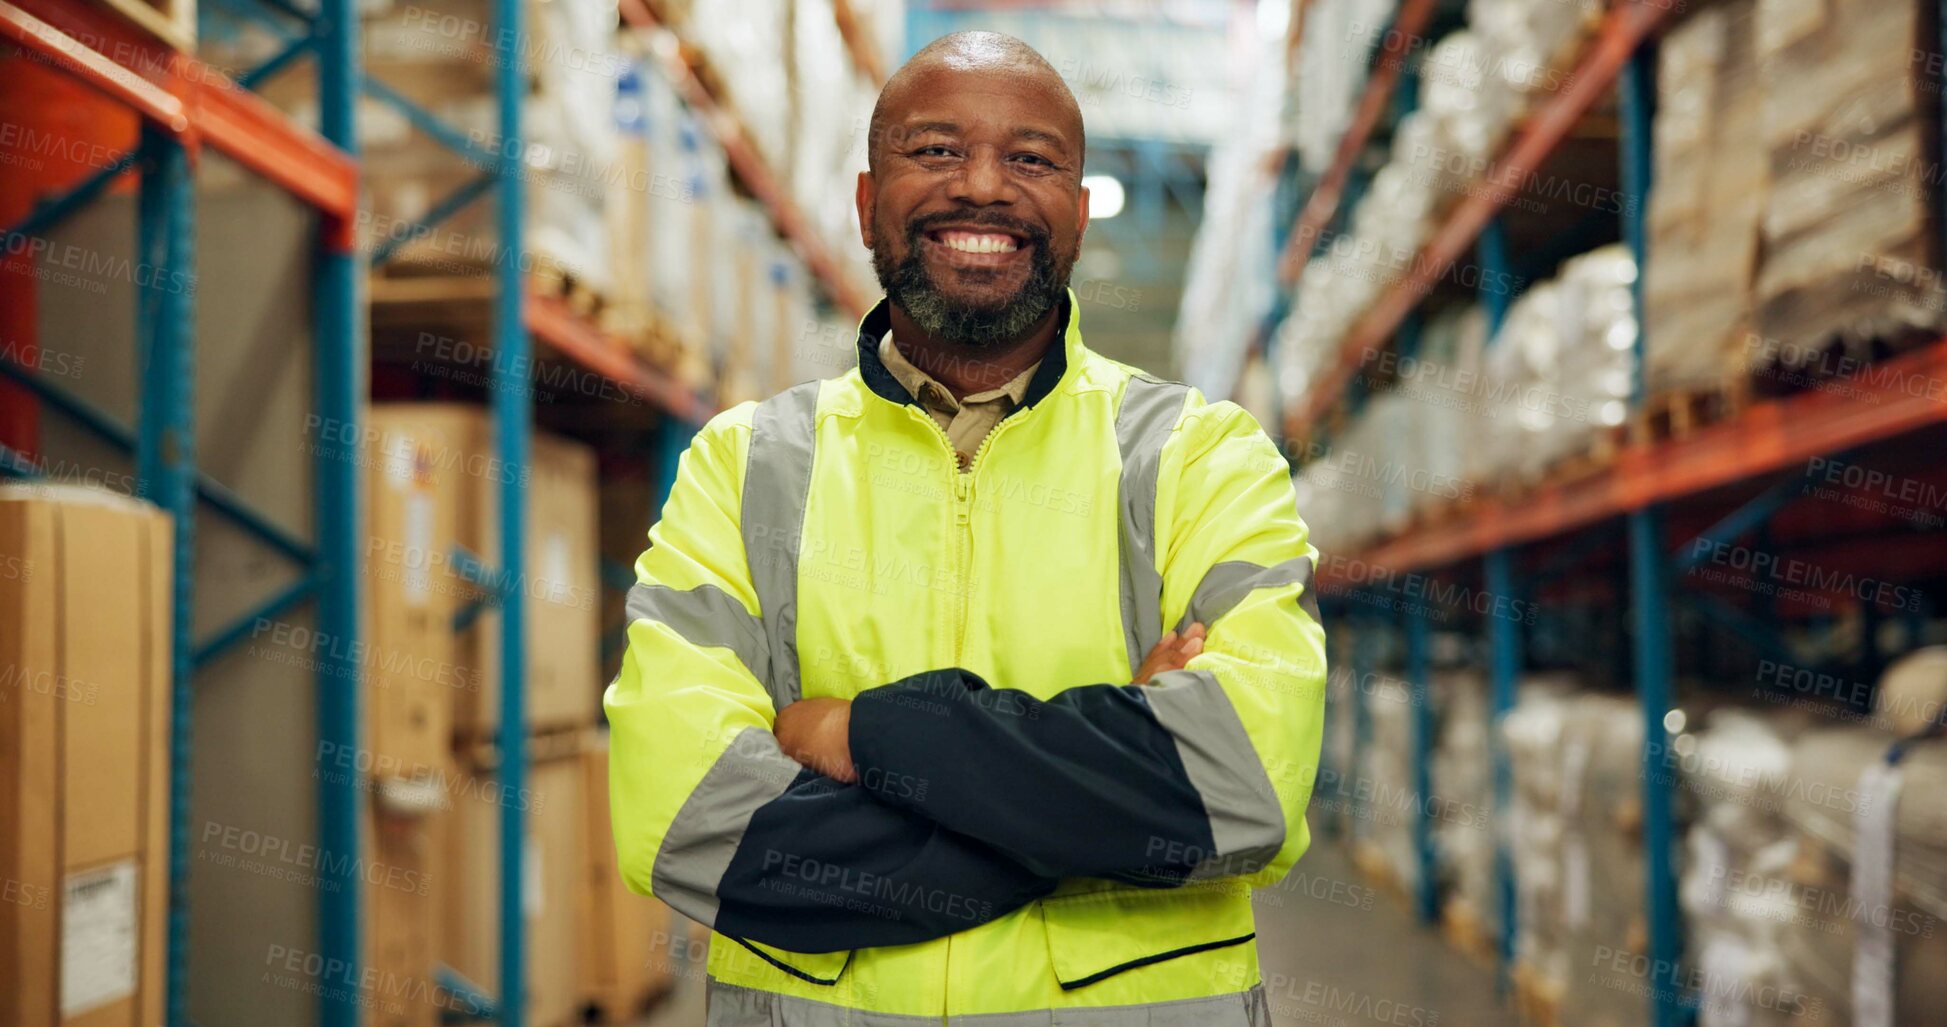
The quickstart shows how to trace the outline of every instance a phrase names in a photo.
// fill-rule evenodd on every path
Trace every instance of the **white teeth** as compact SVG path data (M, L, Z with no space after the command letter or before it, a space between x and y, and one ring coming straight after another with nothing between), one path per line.
M1015 242L1010 236L1000 235L979 235L960 233L951 233L942 235L942 241L947 247L961 252L980 253L1013 252L1017 247Z

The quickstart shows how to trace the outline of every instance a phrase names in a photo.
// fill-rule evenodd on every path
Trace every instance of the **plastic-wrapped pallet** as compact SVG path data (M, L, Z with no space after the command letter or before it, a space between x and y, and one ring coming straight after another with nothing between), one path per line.
M1418 465L1419 483L1409 499L1416 512L1471 499L1479 489L1466 472L1469 441L1483 431L1484 413L1478 390L1478 362L1484 346L1486 327L1485 312L1476 304L1447 311L1431 320L1422 333L1418 354L1412 358L1401 357L1396 360L1397 381L1393 391L1411 400L1416 408L1417 435L1411 443Z
M1569 719L1568 682L1530 679L1522 683L1515 706L1502 720L1503 737L1511 764L1513 783L1508 827L1516 890L1515 957L1514 975L1525 986L1559 1001L1571 969L1565 936L1563 854L1565 825L1562 811L1569 786L1562 772L1562 743Z
M1455 669L1435 673L1434 690L1441 700L1440 724L1431 770L1436 794L1440 796L1442 812L1435 825L1435 841L1446 895L1445 915L1452 928L1471 938L1498 937L1499 919L1495 872L1495 837L1488 816L1493 806L1493 784L1488 745L1490 728L1488 685L1480 671Z
M1934 970L1947 964L1947 932L1940 924L1947 915L1947 755L1947 740L1911 744L1899 766L1902 782L1895 807L1866 777L1870 768L1882 766L1895 737L1871 728L1853 727L1811 731L1795 741L1784 809L1800 848L1791 869L1795 913L1782 935L1789 972L1811 997L1806 1001L1839 1023L1882 1023L1910 1027L1947 1022L1947 978ZM1890 966L1890 994L1874 992L1882 1001L1890 998L1890 1015L1880 1020L1855 1007L1855 975ZM1891 845L1888 893L1879 897L1861 891L1855 860L1884 860ZM1884 958L1871 960L1868 938L1875 934L1889 942ZM1891 837L1875 833L1882 819Z
M777 175L788 180L791 153L790 48L794 5L784 0L716 0L693 10L685 25L686 37L700 49L723 94L717 98L733 109L748 131L751 143Z
M1256 339L1262 312L1271 308L1277 290L1274 265L1263 256L1273 251L1273 201L1277 182L1262 172L1263 152L1254 146L1221 143L1209 154L1203 223L1194 238L1185 271L1182 299L1173 338L1174 352L1185 381L1212 396L1236 395L1236 376L1248 346Z
M619 155L619 129L615 120L619 83L630 62L615 51L616 6L614 0L578 0L574 2L530 2L528 14L532 32L527 68L530 87L524 118L523 160L529 174L527 244L538 258L605 295L612 289L606 202Z
M1450 198L1442 206L1448 206L1472 187L1501 149L1520 107L1520 98L1496 70L1480 35L1467 29L1448 34L1430 50L1421 68L1421 112L1427 115L1430 132L1426 138L1413 141L1432 150L1409 148L1404 152L1423 162L1432 157L1431 183ZM1395 158L1402 152L1396 143Z
M1558 277L1533 287L1514 303L1499 335L1487 349L1485 365L1489 394L1501 402L1470 461L1470 478L1485 481L1508 475L1527 481L1537 480L1562 459L1588 449L1600 431L1621 423L1626 415L1636 331L1631 290L1636 269L1625 248L1610 245L1569 260Z
M1296 144L1303 167L1317 174L1331 163L1363 91L1368 71L1367 55L1391 20L1398 0L1317 0L1307 5L1294 78Z
M1698 809L1687 838L1680 890L1690 948L1700 983L1699 1027L1785 1027L1810 1009L1802 986L1792 977L1781 938L1798 912L1787 875L1798 849L1782 808L1791 778L1791 739L1803 729L1797 719L1737 709L1720 709L1710 713L1707 728L1675 739L1687 793Z
M1577 53L1603 13L1602 0L1469 0L1468 25L1482 37L1483 53L1493 55L1495 73L1517 94L1526 98L1543 97L1562 87L1569 78Z
M1875 725L1897 736L1916 735L1947 723L1947 646L1933 646L1911 652L1887 667L1877 684L1875 695Z
M1517 705L1502 722L1513 770L1514 794L1509 827L1517 890L1516 978L1543 1002L1574 1010L1575 1023L1606 1027L1640 1024L1642 1005L1638 981L1599 956L1605 950L1643 951L1643 868L1639 805L1642 722L1638 706L1626 697L1574 692L1578 681L1570 675L1549 675L1524 680Z
M1417 886L1419 874L1418 852L1414 839L1414 825L1420 813L1413 781L1414 723L1417 711L1410 685L1395 677L1374 675L1363 697L1371 730L1359 755L1359 764L1354 782L1359 804L1354 826L1355 856L1363 871L1405 893Z
M1767 352L1791 364L1818 355L1832 339L1857 344L1941 327L1946 301L1936 223L1938 189L1938 64L1909 56L1936 53L1937 43L1913 4L1879 0L1760 0L1758 7L1758 62L1761 69L1763 122L1772 185L1764 217L1764 259L1758 282L1758 322Z
M1563 911L1571 969L1564 1000L1579 1027L1636 1027L1643 1022L1642 980L1630 966L1602 956L1619 949L1640 953L1647 950L1641 805L1643 719L1641 709L1633 697L1585 693L1574 698L1561 753L1564 778Z
M1770 172L1763 137L1763 95L1755 49L1757 0L1731 0L1702 10L1672 28L1661 45L1657 113L1653 127L1656 186L1649 196L1647 277L1645 281L1646 383L1650 392L1713 386L1746 372L1759 255L1760 228Z

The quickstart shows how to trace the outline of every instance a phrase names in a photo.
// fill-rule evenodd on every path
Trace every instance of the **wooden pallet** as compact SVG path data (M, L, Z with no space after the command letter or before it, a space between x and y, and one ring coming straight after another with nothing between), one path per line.
M1647 397L1642 407L1629 422L1628 442L1639 445L1684 438L1707 426L1734 418L1750 405L1752 394L1751 381L1740 375L1708 387L1670 390Z
M1517 962L1512 969L1510 976L1517 1015L1521 1022L1537 1027L1562 1027L1563 987L1562 983L1544 978L1529 965Z
M540 295L561 300L576 316L599 321L604 304L602 295L574 272L543 255L535 254L533 258L533 270L529 277L533 289Z
M1379 848L1370 842L1360 840L1352 844L1352 860L1355 867L1374 889L1387 895L1403 906L1410 905L1411 899L1407 887Z
M1444 905L1442 919L1442 933L1450 945L1473 960L1491 968L1499 962L1500 949L1499 940L1490 932L1481 916L1469 903L1451 899Z

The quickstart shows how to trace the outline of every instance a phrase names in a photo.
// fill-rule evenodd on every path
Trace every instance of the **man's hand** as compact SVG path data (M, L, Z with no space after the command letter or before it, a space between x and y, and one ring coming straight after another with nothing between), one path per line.
M808 768L846 784L856 783L857 775L852 762L849 745L850 701L836 698L810 698L794 702L778 713L772 730L784 753Z
M1180 635L1172 629L1152 649L1134 676L1132 684L1147 684L1154 676L1168 671L1183 669L1189 660L1202 652L1206 628L1202 623L1193 623Z

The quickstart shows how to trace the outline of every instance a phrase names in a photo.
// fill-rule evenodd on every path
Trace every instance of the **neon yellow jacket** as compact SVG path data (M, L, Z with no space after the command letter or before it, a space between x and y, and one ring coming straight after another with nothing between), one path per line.
M884 303L862 322L858 369L723 412L697 434L637 569L625 666L608 691L614 836L627 883L715 929L709 959L711 1024L1052 1023L1165 1023L1215 1027L1266 1023L1248 888L1281 879L1309 844L1303 816L1319 754L1325 669L1323 633L1309 586L1315 561L1283 458L1250 415L1086 350L1070 294L1059 347L1051 347L1025 398L961 472L947 438L878 361L874 345L888 326ZM769 731L777 710L800 697L852 699L851 744L860 782L842 786L785 758ZM1185 668L1130 686L1133 670L1166 627L1206 623L1206 649Z

